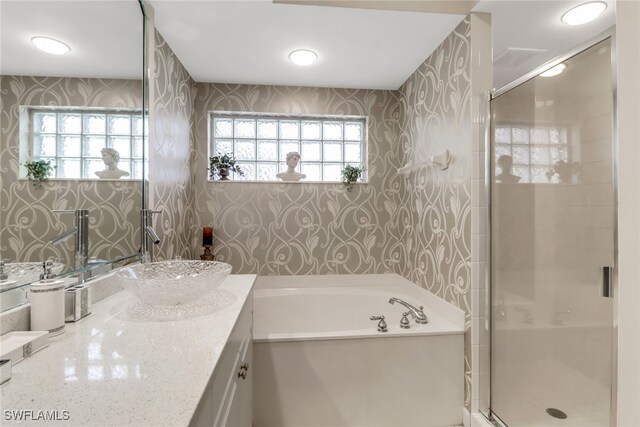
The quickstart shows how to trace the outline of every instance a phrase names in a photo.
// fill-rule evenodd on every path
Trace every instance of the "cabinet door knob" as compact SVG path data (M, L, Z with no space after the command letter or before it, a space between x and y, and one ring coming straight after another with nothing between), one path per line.
M249 364L246 362L241 365L241 369L243 369L247 371L248 371L249 368Z
M242 368L238 374L238 378L246 379L247 375L247 371L243 369Z

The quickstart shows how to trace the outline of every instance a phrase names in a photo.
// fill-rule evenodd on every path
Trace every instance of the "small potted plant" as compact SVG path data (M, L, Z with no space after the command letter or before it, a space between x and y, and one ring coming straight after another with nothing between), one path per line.
M362 178L365 169L357 166L348 165L341 171L342 181L346 187L347 191L351 191L354 185L358 180Z
M211 179L215 179L216 173L220 178L220 180L229 180L229 176L231 171L235 172L240 176L244 176L244 172L241 170L240 166L236 164L236 160L227 154L219 155L210 158L210 166L209 171Z
M49 177L55 166L52 166L50 161L46 160L36 160L32 161L28 161L23 164L27 170L27 177L33 184L34 188L41 188L43 184Z

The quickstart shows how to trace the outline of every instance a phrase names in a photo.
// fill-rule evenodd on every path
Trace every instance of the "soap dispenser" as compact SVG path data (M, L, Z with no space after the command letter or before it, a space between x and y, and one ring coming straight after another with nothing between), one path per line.
M52 273L53 262L50 260L43 262L43 272L40 276L40 281L32 284L29 293L29 298L31 305L30 314L31 330L36 331L49 331L49 337L58 335L64 332L65 322L65 282L62 280L56 280L53 271Z

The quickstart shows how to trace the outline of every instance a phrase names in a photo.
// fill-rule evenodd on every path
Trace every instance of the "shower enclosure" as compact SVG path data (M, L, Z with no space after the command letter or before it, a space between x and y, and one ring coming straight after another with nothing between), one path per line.
M612 66L612 43L610 36L511 89L494 94L491 101L491 290L491 365L490 410L492 418L510 427L579 426L611 426L612 410L614 327L612 298L616 257L615 188L614 88Z

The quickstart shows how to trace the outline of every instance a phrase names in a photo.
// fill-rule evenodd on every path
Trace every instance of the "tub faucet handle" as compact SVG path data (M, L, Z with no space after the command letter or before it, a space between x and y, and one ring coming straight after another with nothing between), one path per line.
M388 331L386 321L385 323L385 318L384 314L379 316L372 316L371 315L370 320L379 320L377 327L378 332L386 332Z
M409 310L408 312L402 313L402 317L400 323L400 327L404 329L409 329L410 327L410 323L408 319L408 317L411 313Z

